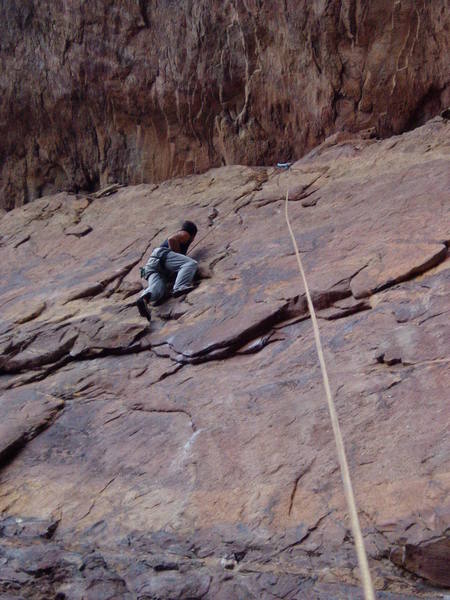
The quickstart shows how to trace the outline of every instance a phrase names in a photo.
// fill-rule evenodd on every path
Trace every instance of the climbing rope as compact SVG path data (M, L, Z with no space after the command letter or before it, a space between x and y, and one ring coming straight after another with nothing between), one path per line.
M347 506L350 514L351 528L355 543L360 572L363 585L365 600L375 600L374 592L357 511L346 455L339 423L333 398L331 393L316 315L310 294L297 243L290 224L288 213L289 191L287 189L285 204L285 218L294 247L300 273L302 278L314 332L314 336L321 369L336 446L338 458Z
M375 600L375 596L362 534L357 511L355 499L340 427L334 402L331 392L320 336L316 315L310 294L297 243L290 223L288 214L289 190L286 190L285 217L294 248L305 291L313 328L316 347L321 369L336 446L339 465L344 489L344 493L350 516L351 525L364 592L365 600ZM220 223L214 226L191 247L191 251L212 233ZM222 218L222 223L237 207L233 206ZM291 164L282 164L283 168L288 168Z

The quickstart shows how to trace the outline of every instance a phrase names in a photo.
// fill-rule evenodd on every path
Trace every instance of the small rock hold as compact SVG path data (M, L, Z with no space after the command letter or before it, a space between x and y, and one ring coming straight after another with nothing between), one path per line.
M218 216L218 212L216 208L214 206L210 211L208 215L208 223L209 227L213 226L214 222L214 219Z
M97 199L111 195L117 192L117 190L124 186L123 185L118 183L113 183L109 185L93 194L93 197Z
M72 235L80 238L88 234L92 231L92 227L88 225L83 225L82 224L69 228L67 228L64 233L67 235Z
M179 569L179 565L175 562L161 562L153 566L155 571L166 571L177 570Z
M246 555L246 551L245 550L243 551L235 552L234 555L235 560L238 562L242 561L243 559Z
M311 198L313 197L309 197L301 201L301 205L304 207L311 207L316 205L319 199L319 197Z
M24 235L19 235L18 238L14 240L14 248L18 248L21 245L30 240L30 235L28 234L22 234Z
M16 307L17 312L19 313L14 322L18 324L23 324L34 319L42 314L42 313L46 308L46 301L41 301L34 305L26 305L26 302L17 304Z
M362 139L371 139L375 138L377 134L376 132L376 128L375 127L371 127L360 131L359 134Z
M220 563L223 568L229 570L233 570L237 564L236 560L234 559L228 559L224 557L224 558L221 559L221 563Z

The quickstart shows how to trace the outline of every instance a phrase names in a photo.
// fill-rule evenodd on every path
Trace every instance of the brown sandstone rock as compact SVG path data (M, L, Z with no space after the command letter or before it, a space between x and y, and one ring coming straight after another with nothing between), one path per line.
M416 574L425 578L438 585L449 588L450 584L450 576L448 567L450 562L450 539L447 537L438 537L417 546L410 544L400 549L396 549L392 554L392 560L398 565L407 569Z
M62 400L37 390L25 390L19 389L5 392L0 399L0 411L2 419L0 426L0 466L3 466L12 459L17 452L30 440L50 425L64 405Z
M7 457L0 470L0 595L42 599L65 593L67 598L320 598L362 598L336 455L308 313L284 219L282 204L287 186L294 191L289 210L318 313L329 373L343 432L377 595L377 599L442 598L448 549L449 507L448 370L450 273L448 257L449 124L439 117L419 129L386 141L352 137L327 141L286 171L243 166L225 167L159 184L118 188L114 195L87 200L61 192L16 209L1 217L0 340L0 430ZM184 216L197 222L204 239L191 253L210 274L186 299L171 299L154 310L150 327L134 306L140 284L138 267ZM71 227L92 224L93 232L81 237L66 234ZM314 189L316 205L302 206L302 195Z
M4 3L0 28L0 206L8 209L63 189L92 191L113 182L136 184L204 171L211 166L238 164L272 165L279 161L295 160L333 133L362 131L365 138L398 134L425 121L450 105L448 61L449 12L446 0L298 1L273 2L222 0L131 1L103 0L56 2L48 0L12 0Z

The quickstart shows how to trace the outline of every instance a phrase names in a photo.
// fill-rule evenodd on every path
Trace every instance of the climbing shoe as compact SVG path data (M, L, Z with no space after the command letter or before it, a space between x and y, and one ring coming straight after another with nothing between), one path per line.
M145 296L141 296L137 301L136 304L138 309L141 316L146 318L150 323L151 319L151 313L150 309L147 304Z
M172 296L174 297L178 297L186 294L190 292L195 289L195 286L186 286L182 287L172 291Z

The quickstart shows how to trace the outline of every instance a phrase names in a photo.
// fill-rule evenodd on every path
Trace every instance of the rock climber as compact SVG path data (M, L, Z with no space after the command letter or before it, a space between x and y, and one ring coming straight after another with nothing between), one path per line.
M173 287L172 296L176 297L194 290L193 281L198 265L197 261L187 256L186 253L197 232L197 227L192 221L186 221L182 224L181 229L166 239L160 246L155 248L142 271L142 276L148 280L148 287L141 293L137 303L139 313L150 321L151 314L148 302L154 304L160 301L166 294L167 279L176 276Z

